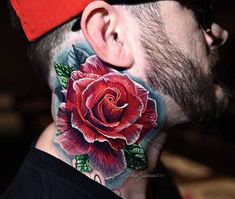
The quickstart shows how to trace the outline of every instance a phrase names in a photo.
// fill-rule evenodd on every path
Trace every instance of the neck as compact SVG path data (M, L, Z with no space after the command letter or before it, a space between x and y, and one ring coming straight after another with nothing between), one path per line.
M115 193L123 198L128 199L143 199L150 198L147 194L147 190L154 191L148 188L149 180L155 178L159 178L158 173L153 172L156 168L160 155L162 147L166 139L166 132L160 132L156 137L148 146L147 151L146 149L146 154L148 158L148 168L140 171L135 171L127 173L122 181L121 185L114 187L115 184L120 184L120 182L113 180L113 184L105 184L100 178L102 177L97 178L98 175L100 175L97 171L90 173L85 173L85 175L93 180L97 181L97 182L102 184L111 190ZM58 144L55 144L55 135L57 131L57 128L54 122L52 124L48 126L42 134L37 142L36 147L37 148L57 158L71 166L77 168L72 158L65 153Z
M165 124L166 120L168 124L175 124L176 117L166 117L172 110L174 103L166 97L162 97L158 92L152 90L140 80L133 77L127 73L120 73L112 70L110 76L110 70L106 68L102 68L103 63L96 59L88 57L93 56L93 52L84 40L75 41L71 39L72 43L63 47L63 52L58 55L55 62L56 70L51 72L50 80L53 93L52 113L55 123L46 129L38 141L36 147L60 159L92 179L112 190L117 194L124 198L146 198L146 191L148 179L152 176L158 160L162 146L166 138L166 134L160 130ZM105 78L106 84L110 81L113 87L104 87L98 83L102 84ZM87 98L87 100L83 107L81 99ZM123 86L126 90L129 85L128 92L124 94ZM119 85L122 82L128 82L128 86L127 85ZM165 102L170 104L170 108L166 108ZM122 99L121 95L129 95ZM95 81L96 85L92 90ZM124 102L119 102L125 98ZM98 105L94 102L99 101ZM112 102L112 108L109 103ZM102 110L108 108L108 111ZM102 91L105 90L106 94Z

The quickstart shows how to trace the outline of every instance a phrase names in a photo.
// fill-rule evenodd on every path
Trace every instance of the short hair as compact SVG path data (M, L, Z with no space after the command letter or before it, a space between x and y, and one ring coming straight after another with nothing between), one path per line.
M50 71L50 67L53 63L52 62L54 57L53 53L55 49L63 43L66 39L66 35L71 32L74 24L79 22L79 20L75 19L69 21L51 31L35 41L30 43L27 40L22 28L19 20L14 10L8 1L11 19L13 27L21 36L25 42L27 46L27 53L30 60L32 64L44 74L43 76L47 79ZM148 9L154 6L156 9L156 3L152 2L147 3L140 3L132 5L128 4L129 5L117 4L121 6L134 16L135 19L141 20L146 15L142 12L149 12L154 9ZM116 3L114 1L110 3ZM157 13L153 13L154 16ZM157 24L157 20L155 20L155 21Z

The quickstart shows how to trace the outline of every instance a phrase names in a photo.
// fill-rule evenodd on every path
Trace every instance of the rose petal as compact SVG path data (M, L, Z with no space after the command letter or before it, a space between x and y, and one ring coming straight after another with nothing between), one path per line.
M125 105L127 101L128 92L122 84L118 82L114 83L109 81L106 79L106 81L108 84L108 88L111 88L116 91L117 95L116 99L113 103L118 107L121 107Z
M68 110L72 110L72 109L76 108L77 100L77 98L75 90L74 91L73 86L74 80L70 78L68 82L67 92L66 99L66 107Z
M96 93L90 93L90 97L89 94L89 92L85 94L84 93L84 98L87 99L86 102L87 108L88 106L90 110L91 109L97 105L104 97L108 95L109 96L112 98L114 104L118 104L117 103L120 97L120 93L114 88L109 88L107 87L102 90L98 91L98 89ZM91 87L95 86L100 87L97 85L92 85ZM87 92L86 90L85 92Z
M102 107L99 102L98 107L97 105L94 109L93 107L92 115L93 114L96 119L97 117L97 121L98 120L105 124L106 123L108 123L106 119L105 118L102 108ZM117 123L116 123L117 125L119 124Z
M108 127L113 128L119 125L119 121L117 122L107 123L109 122L104 122L97 117L94 116L93 112L95 112L94 108L92 111L89 107L88 109L89 111L86 116L87 121L91 124L93 125L91 126L95 126L95 128L103 129L103 130L108 128L110 128Z
M149 91L148 91L141 85L137 83L135 83L136 87L137 97L138 95L139 99L140 97L144 105L143 112L146 110L148 99Z
M114 103L110 101L108 96L106 95L103 99L98 105L98 114L96 114L107 123L109 123L118 122L123 111L124 111L127 106L127 104L121 107L117 107L117 106L113 104Z
M129 75L124 74L114 73L110 73L103 76L103 77L106 81L106 79L109 80L109 87L115 87L113 88L117 87L115 85L120 82L125 89L125 90L134 95L136 95L136 91L135 82L131 80L128 76ZM122 95L122 92L121 93Z
M102 122L104 123L108 123L108 122L105 117L104 114L102 106L104 98L100 103L99 101L99 104L93 108L92 114L93 114L95 118L96 118Z
M90 83L94 81L93 79L88 78L84 78L82 79L81 79L74 81L73 86L73 88L77 94L81 95L82 93L87 87Z
M83 91L87 86L93 80L99 77L98 75L94 75L84 74L79 71L75 71L71 73L71 78L69 78L67 90L66 100L67 102L66 108L70 110L71 110L75 107L77 102L77 98L76 95L82 96L81 95ZM74 88L74 82L75 82L79 82L79 84L77 87L77 83L75 85L76 87Z
M83 93L83 97L84 99L88 99L88 97L90 101L85 103L90 107L91 110L109 91L110 93L112 89L114 93L116 95L118 95L116 97L118 101L116 102L117 104L117 106L122 106L126 103L127 99L127 94L128 94L126 89L121 83L117 82L115 83L106 78L101 77L90 84L89 85L84 91Z
M91 163L94 167L95 168L104 174L106 179L113 178L123 172L126 167L126 163L124 155L124 152L121 150L114 150L110 147L108 143L98 143L98 142L93 144L89 153L90 154L88 154L91 159Z
M102 100L103 95L109 93L113 94L115 98L119 98L119 93L113 89L105 87L107 86L107 82L103 79L99 79L99 80L92 82L84 91L82 95L82 99L86 100L86 108L88 108L89 112L89 113L87 116L87 118L91 124L92 123L94 126L98 126L98 128L104 129L108 127L114 127L118 126L119 122L105 122L107 121L105 118L105 117L102 112L98 112L98 110L94 108L98 106L96 105L99 104L99 101Z
M117 104L119 100L121 95L120 91L116 88L107 87L105 90L104 89L100 95L100 98L96 101L99 101L105 97L105 96L109 97L110 101L114 104L117 105Z
M93 56L88 57L85 63L81 65L80 70L85 73L88 73L100 75L102 76L112 71L109 68L109 67L104 66L104 63L95 55Z
M89 150L91 145L87 142L86 141L80 132L75 129L73 129L70 123L71 115L71 113L67 110L65 108L63 104L62 103L61 107L58 112L57 128L61 134L57 137L56 136L56 141L65 152L69 155L74 156L72 155L82 154L86 154Z
M125 129L124 129L120 132L126 139L125 138L127 145L135 144L134 143L139 139L142 128L142 125L136 124L132 124L132 125Z
M122 81L122 79L116 77L118 77L118 76L107 74L108 75L104 75L104 77L111 77L116 78L117 82L113 83L110 79L106 78L100 78L97 80L93 82L84 90L83 95L84 99L87 99L86 105L89 109L91 113L91 118L92 116L92 109L94 106L94 102L97 101L97 97L98 99L100 94L100 90L101 90L108 87L112 88L116 88L122 90L120 93L121 93L121 98L120 99L124 97L122 95L127 95L129 96L125 96L126 100L124 104L121 105L123 106L126 102L130 102L129 103L123 116L125 115L125 119L124 117L122 118L120 123L115 131L119 131L127 127L132 124L139 119L143 110L143 104L141 99L136 96L134 96L130 93L127 93L127 92L126 88L117 81ZM118 75L124 77L122 78L127 79L129 78L125 75ZM125 80L128 81L133 84L133 82L129 80ZM131 85L134 87L131 89L135 89L134 85Z
M87 154L90 149L91 144L87 143L80 132L76 131L71 128L69 131L64 133L60 135L56 138L56 141L60 146L69 156L73 156L79 154Z
M107 141L111 147L115 150L119 150L124 149L125 146L127 145L125 140L123 139L109 139L111 138L107 139Z
M101 131L97 126L93 125L87 121L84 124L80 119L77 113L73 113L71 119L73 128L77 129L78 130L82 133L84 137L87 142L92 143L96 141L102 142L107 141L109 141L110 138L122 140L125 140L125 137L119 133L111 132L108 135L107 131L106 133L101 132Z
M72 85L74 90L77 94L81 96L82 92L86 89L89 84L95 80L88 78L84 78L82 79L81 79L74 81L73 85Z
M86 122L89 126L95 128L97 132L107 138L111 138L115 139L119 138L120 139L125 139L125 137L121 134L115 130L115 126L118 126L119 122L115 123L111 123L105 126L104 124L100 124L102 123L95 118L92 118L90 114L88 114L88 120L86 120ZM116 125L113 125L114 124Z
M90 109L92 109L97 102L103 95L103 91L107 89L107 85L103 78L101 78L97 80L92 82L84 91L82 95L83 99L87 100L86 101L86 105L89 106Z
M89 124L84 123L79 116L77 112L73 112L71 115L71 123L72 127L78 130L82 133L84 137L87 142L92 143L96 141L99 137L103 137L103 136L99 134L95 128L91 128L87 125Z
M141 116L142 111L143 107L143 104L139 98L131 95L129 95L130 102L131 103L127 105L126 110L123 111L122 115L123 115L120 121L116 127L114 126L109 125L114 123L110 123L104 124L99 122L101 121L97 121L96 118L92 117L89 112L88 116L87 114L88 121L93 127L97 129L97 131L106 137L111 138L118 138L127 140L126 139L124 135L123 137L121 133L120 133L122 130L127 128L137 122Z
M75 111L74 110L71 120L73 127L82 132L83 132L84 135L86 140L90 142L93 142L97 140L102 141L106 140L109 138L117 139L117 138L121 139L125 139L125 137L119 133L116 133L111 127L110 131L108 131L100 129L100 126L90 122L91 120L91 119L87 120L86 119L83 121L79 114ZM86 135L86 132L88 132L88 135ZM94 121L96 119L94 118L93 118ZM89 117L89 114L88 115Z
M73 89L75 90L77 99L77 107L79 114L81 118L84 118L84 116L88 110L85 105L85 100L83 98L82 93L87 87L90 83L94 81L94 80L89 78L86 78L78 80L73 83Z
M146 110L143 114L139 121L137 122L143 126L140 135L138 142L142 140L145 135L150 131L157 126L156 122L158 117L156 110L156 101L150 98L149 97Z
M100 75L89 73L83 73L79 71L74 71L71 73L71 77L74 81L86 78L92 79L94 80L99 78L100 76Z
M120 131L128 127L134 123L138 120L139 120L142 114L143 106L144 108L142 101L139 97L129 94L128 97L128 105L123 113L123 117L121 118L119 126L115 128L116 131Z

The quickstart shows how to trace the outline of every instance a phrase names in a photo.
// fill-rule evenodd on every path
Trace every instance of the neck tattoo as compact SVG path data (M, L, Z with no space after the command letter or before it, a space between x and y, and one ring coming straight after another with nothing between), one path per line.
M157 92L152 90L138 79L131 76L126 72L121 72L110 68L97 57L86 44L78 43L80 44L73 45L71 49L61 54L54 64L55 70L57 75L53 82L54 92L56 95L54 102L56 119L57 131L55 139L55 143L64 151L71 161L71 165L87 176L112 190L117 190L134 171L144 171L148 166L148 162L145 149L148 144L156 135L164 123L165 118L164 107L161 98Z

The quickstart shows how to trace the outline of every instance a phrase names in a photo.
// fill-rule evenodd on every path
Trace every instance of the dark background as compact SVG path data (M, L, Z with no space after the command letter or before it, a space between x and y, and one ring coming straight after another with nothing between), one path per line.
M15 175L24 157L32 142L51 121L50 108L50 91L40 72L29 64L26 53L26 49L20 37L12 30L10 21L7 10L6 1L1 0L0 7L0 159L0 193L5 189ZM230 34L228 41L221 49L221 60L219 72L225 84L231 92L230 103L224 114L217 119L208 123L193 123L176 127L170 130L170 135L166 145L166 150L170 151L209 166L216 170L217 173L235 177L235 135L235 74L234 70L235 54L235 26L234 1L216 1L216 20L222 27L226 27Z

